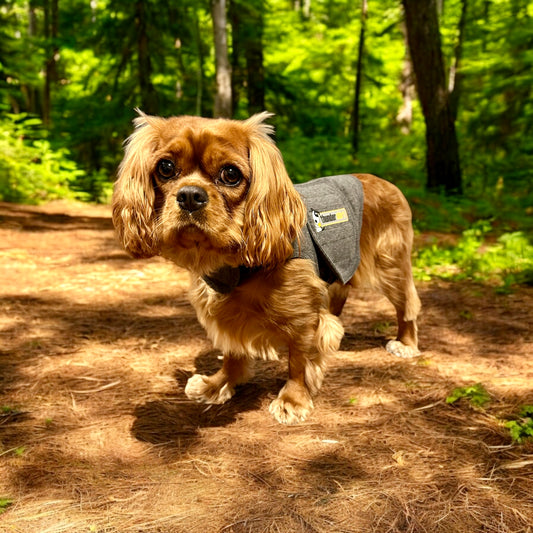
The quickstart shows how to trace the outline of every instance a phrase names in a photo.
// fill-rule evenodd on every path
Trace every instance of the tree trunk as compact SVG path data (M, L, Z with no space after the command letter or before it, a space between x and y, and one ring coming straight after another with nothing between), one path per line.
M265 83L263 59L263 39L264 20L263 16L264 6L264 0L256 0L248 4L248 10L246 14L246 25L244 37L244 43L247 71L247 81L248 111L250 115L264 110L265 106Z
M158 98L154 87L151 81L152 67L148 46L147 23L147 18L145 8L145 4L143 0L138 0L135 5L135 23L137 27L137 43L138 65L138 73L141 102L141 107L143 111L149 114L157 114L158 110Z
M57 74L56 63L58 58L59 50L57 46L58 28L58 0L44 0L43 4L44 12L44 34L46 45L45 80L43 94L43 104L42 117L44 125L49 129L51 122L51 99L52 85L57 79Z
M302 3L302 14L304 18L304 19L308 20L310 18L311 6L311 0L303 0Z
M26 101L26 109L33 114L39 114L40 110L39 93L38 88L30 84L25 84L21 86L21 90L25 97ZM31 44L37 36L37 21L35 1L30 0L28 3L28 36Z
M263 44L262 40L264 25L264 0L238 1L233 0L231 4L230 13L232 29L232 74L233 110L237 109L241 88L245 86L247 95L249 116L265 109L265 87L263 57ZM245 69L242 65L242 55L245 59Z
M241 59L243 47L242 36L243 31L242 27L244 23L242 20L243 6L236 0L230 0L228 14L231 26L232 44L231 62L232 104L232 109L234 112L238 109L241 96L241 90L245 83L245 73Z
M413 114L413 101L415 97L414 73L410 56L408 51L407 34L404 21L401 24L401 30L404 37L405 49L405 55L401 72L400 87L400 91L402 95L402 105L397 115L396 119L401 131L405 135L410 134Z
M465 35L468 0L462 0L462 7L461 14L458 26L458 36L454 51L454 55L449 72L448 83L448 91L450 95L450 104L453 120L456 121L458 112L459 98L461 90L462 75L460 71L460 65L462 57L464 39Z
M408 40L415 76L417 90L425 120L427 149L426 153L427 175L427 189L437 191L443 190L449 194L460 194L463 190L455 125L448 92L441 46L436 4L436 0L403 0Z
M214 107L214 116L217 117L231 118L232 114L231 69L228 56L227 34L226 27L226 0L211 0L211 11L213 24L215 51L216 79L216 91Z
M360 96L362 80L363 60L364 47L367 13L367 0L362 0L361 13L361 23L356 70L355 90L352 117L352 146L354 154L358 151L359 145L360 117Z
M196 100L196 115L201 117L202 113L203 92L204 70L204 61L203 46L201 35L200 26L197 14L195 13L194 17L195 27L195 34L197 46L198 62L198 66L196 74L196 83L197 87Z

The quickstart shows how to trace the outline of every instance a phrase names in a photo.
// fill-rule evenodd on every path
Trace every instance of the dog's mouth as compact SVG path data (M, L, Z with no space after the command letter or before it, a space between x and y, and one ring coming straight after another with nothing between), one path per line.
M177 239L180 245L186 248L211 248L212 246L210 239L203 229L194 224L189 224L184 227L180 228L177 233Z

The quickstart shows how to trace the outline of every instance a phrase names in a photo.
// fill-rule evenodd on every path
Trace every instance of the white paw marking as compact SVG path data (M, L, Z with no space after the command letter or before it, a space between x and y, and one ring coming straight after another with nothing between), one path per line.
M416 348L411 346L408 346L397 340L390 340L386 346L386 350L390 353L398 357L403 358L411 358L416 357L420 355L420 351Z
M234 394L234 390L228 383L224 383L221 387L216 387L210 382L210 378L207 376L195 374L186 382L185 393L189 399L208 404L222 404L229 400Z

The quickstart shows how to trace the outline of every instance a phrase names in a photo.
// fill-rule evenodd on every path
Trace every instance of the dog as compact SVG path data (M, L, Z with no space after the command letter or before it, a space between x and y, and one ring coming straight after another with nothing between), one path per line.
M190 299L199 319L213 343L223 354L222 368L212 376L195 374L188 380L185 391L188 398L210 404L222 404L233 396L236 386L251 379L253 359L276 360L281 352L288 355L288 380L268 409L279 423L296 424L307 419L313 408L313 400L322 385L327 358L338 350L344 333L339 317L351 287L379 289L395 307L398 323L397 338L388 342L385 349L399 357L418 356L417 325L420 303L411 272L412 225L409 204L396 186L370 174L343 175L342 187L359 187L362 203L360 215L341 207L326 216L308 206L288 176L281 153L272 138L273 127L265 122L273 114L262 112L243 121L185 116L166 118L149 116L138 110L134 131L125 143L125 155L119 167L112 200L112 215L117 234L126 251L135 258L161 256L190 271ZM359 219L360 235L343 247L352 256L341 280L331 267L327 276L321 276L321 265L327 262L327 252L315 251L318 261L301 254L304 240L328 233L342 228L341 222L350 218ZM316 226L305 234L303 229Z

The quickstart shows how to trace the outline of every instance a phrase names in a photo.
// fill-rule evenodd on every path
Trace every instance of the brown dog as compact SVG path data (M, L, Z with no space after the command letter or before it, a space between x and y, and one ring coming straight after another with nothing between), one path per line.
M413 235L410 209L403 195L394 185L369 174L359 174L347 179L362 188L364 198L359 246L360 264L348 281L321 278L316 265L299 253L304 228L310 217L308 209L288 176L280 153L269 135L274 129L263 121L271 115L263 112L244 121L188 117L160 118L141 114L135 121L136 129L128 140L113 197L113 221L125 249L134 257L163 256L191 273L190 297L199 319L214 344L224 355L223 367L214 376L192 375L185 389L188 398L207 403L223 403L233 396L235 386L250 378L252 359L277 359L280 349L288 348L289 378L269 409L278 422L290 424L305 420L313 407L312 398L320 389L327 357L338 349L343 335L343 328L338 318L351 287L370 287L380 290L395 305L398 321L398 338L387 343L387 350L401 358L418 355L416 318L420 309L420 302L412 278L410 257ZM317 224L316 231L330 230ZM351 242L349 248L357 249L357 242ZM344 213L338 221L351 218Z

